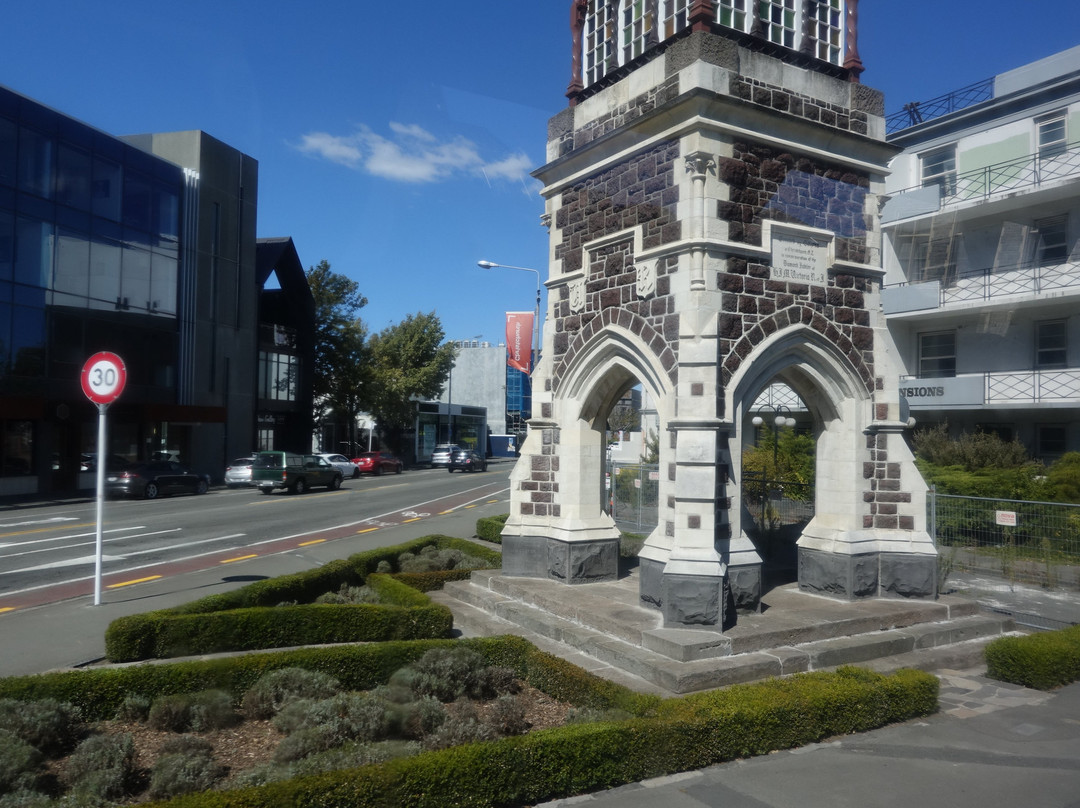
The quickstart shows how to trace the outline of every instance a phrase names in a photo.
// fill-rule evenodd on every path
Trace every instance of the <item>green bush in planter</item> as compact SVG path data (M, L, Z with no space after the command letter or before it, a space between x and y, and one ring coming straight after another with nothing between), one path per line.
M1048 690L1080 680L1080 625L1057 631L1039 633L1017 637L1001 637L988 644L984 651L988 674L991 678L1044 690Z

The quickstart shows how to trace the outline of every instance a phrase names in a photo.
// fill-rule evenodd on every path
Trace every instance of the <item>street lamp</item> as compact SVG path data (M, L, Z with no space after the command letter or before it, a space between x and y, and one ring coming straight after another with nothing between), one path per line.
M541 274L539 270L531 268L501 264L480 259L476 264L483 269L504 268L532 272L536 274L536 297L534 319L534 339L532 363L532 369L535 370L536 358L540 350L540 314L541 292Z
M778 456L779 430L784 427L794 427L797 423L794 418L783 414L792 412L786 405L765 405L758 410L768 410L774 413L773 423L774 427L773 441L774 445L774 453L773 475L777 473ZM762 426L766 421L759 415L755 415L752 420L752 424L757 427Z

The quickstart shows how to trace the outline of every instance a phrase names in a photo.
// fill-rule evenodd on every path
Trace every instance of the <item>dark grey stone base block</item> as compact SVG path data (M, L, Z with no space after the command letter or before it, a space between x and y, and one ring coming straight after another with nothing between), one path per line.
M548 578L547 538L537 536L504 536L502 542L502 572L506 576Z
M879 583L877 553L854 555L836 554L798 548L798 585L802 591L845 600L854 600L877 596Z
M675 575L663 575L662 596L662 611L665 627L688 627L710 629L720 631L724 629L725 617L734 615L728 604L731 596L726 577Z
M547 539L548 577L569 584L583 584L616 580L618 576L619 538L572 542L565 542L554 539Z
M662 595L664 563L649 559L640 559L638 568L639 574L639 595L642 607L661 609L663 600Z
M732 565L727 568L728 581L735 611L743 613L756 613L760 611L762 591L762 563L746 565Z
M880 559L880 573L881 595L889 597L918 598L937 598L937 582L938 560L937 556L922 556L882 553Z
M543 578L574 584L614 581L618 576L619 542L617 538L575 542L567 542L540 536L504 536L502 544L502 574L506 576Z

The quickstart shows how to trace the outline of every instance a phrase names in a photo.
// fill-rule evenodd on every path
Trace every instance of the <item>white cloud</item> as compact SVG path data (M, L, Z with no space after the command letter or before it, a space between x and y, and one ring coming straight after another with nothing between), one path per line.
M527 177L531 162L526 155L519 153L491 161L484 160L474 142L460 136L443 141L419 125L391 122L387 125L391 134L383 137L364 125L352 134L342 136L321 132L313 132L303 135L297 149L306 154L390 180L415 183L438 182L461 174L485 177L488 181L497 180L523 181Z

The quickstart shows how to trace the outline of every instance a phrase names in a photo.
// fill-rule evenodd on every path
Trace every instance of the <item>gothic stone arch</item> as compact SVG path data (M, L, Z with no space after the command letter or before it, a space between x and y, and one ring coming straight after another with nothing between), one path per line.
M873 89L793 66L711 32L695 32L651 53L626 75L589 92L549 122L548 163L534 173L543 183L551 245L543 351L533 384L534 418L512 478L511 515L503 534L505 574L554 578L574 585L617 576L616 530L598 497L602 436L598 419L629 380L638 379L654 395L662 421L660 521L641 552L640 602L661 611L666 625L723 630L741 611L759 607L762 562L741 527L739 462L741 421L757 392L774 376L792 384L811 408L818 430L818 513L798 541L800 588L836 598L936 597L936 553L925 530L924 486L905 443L895 351L882 317L878 199L892 148L884 142L883 100Z

